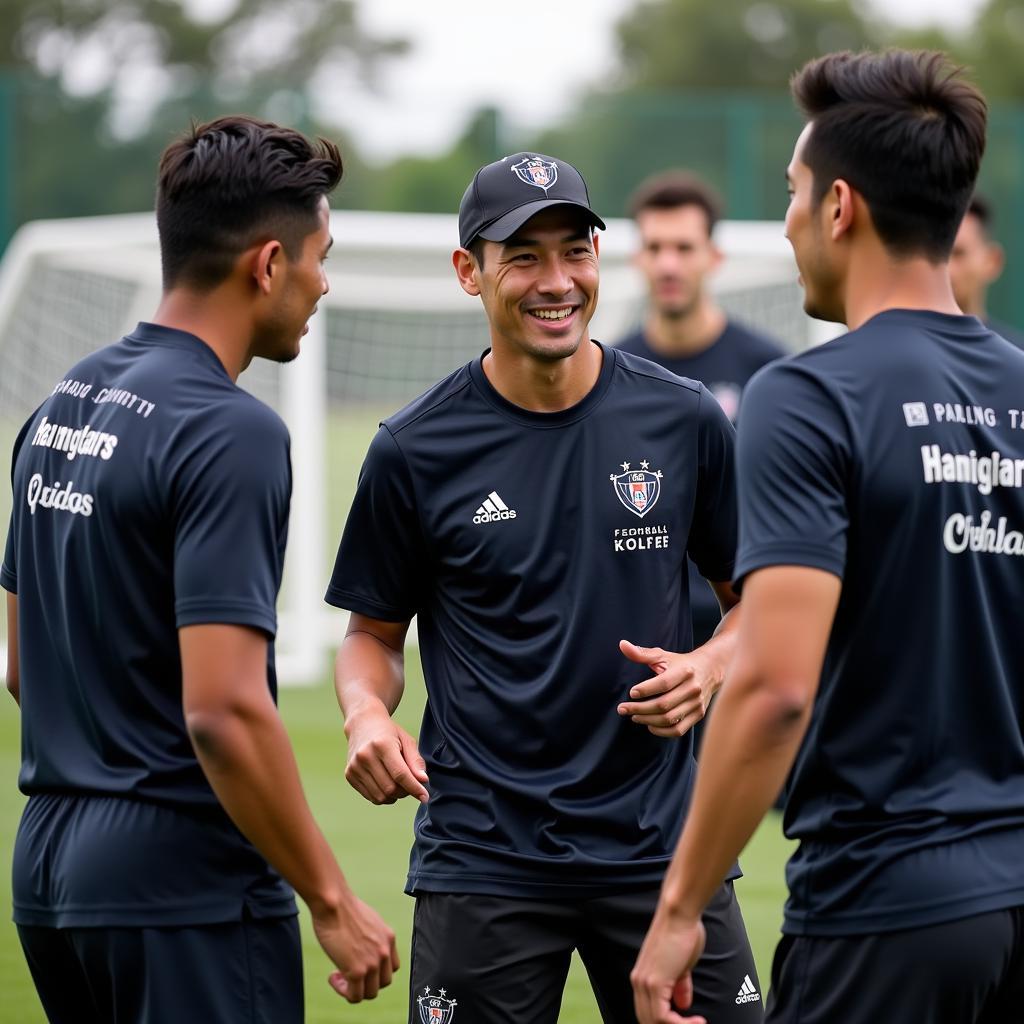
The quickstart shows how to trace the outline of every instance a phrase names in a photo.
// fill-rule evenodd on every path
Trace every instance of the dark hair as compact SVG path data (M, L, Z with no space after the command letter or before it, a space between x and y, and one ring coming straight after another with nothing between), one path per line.
M160 159L156 209L165 289L184 284L202 290L210 290L226 278L240 253L261 240L280 239L289 258L297 258L304 238L315 229L319 199L330 193L340 180L344 169L337 146L322 138L313 143L297 131L237 114L192 127L190 131L167 147Z
M722 201L717 192L708 184L692 173L681 170L670 170L647 178L638 186L628 201L628 212L635 221L642 212L651 209L672 209L690 205L699 207L706 215L709 236L722 215Z
M467 248L482 271L484 264L485 241L481 236L477 235L470 242Z
M813 126L802 157L813 173L815 203L819 202L837 178L844 179L864 197L880 239L896 255L923 254L934 262L947 259L975 183L985 146L987 106L982 94L942 52L930 51L913 52L893 49L882 53L833 53L809 62L792 78L791 89L798 107Z

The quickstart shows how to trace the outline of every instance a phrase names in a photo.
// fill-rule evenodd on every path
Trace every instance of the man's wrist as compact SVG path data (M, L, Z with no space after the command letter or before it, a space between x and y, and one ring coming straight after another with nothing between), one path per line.
M369 694L363 694L346 701L342 709L345 721L344 730L346 737L351 738L351 732L365 719L373 717L381 717L390 719L390 713L386 705L379 697Z

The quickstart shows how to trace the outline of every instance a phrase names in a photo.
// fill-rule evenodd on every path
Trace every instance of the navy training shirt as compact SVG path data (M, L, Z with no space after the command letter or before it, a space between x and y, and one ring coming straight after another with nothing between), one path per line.
M293 895L222 811L196 759L184 722L178 627L221 622L252 627L274 637L291 486L288 433L278 415L233 383L212 349L191 334L143 323L132 334L78 362L27 422L16 441L12 471L14 503L0 583L18 597L22 740L21 790L30 796L15 850L15 917L19 923L53 925L199 924L239 918L245 906L258 916L295 913ZM271 644L269 681L276 693Z
M705 387L613 349L604 348L600 379L579 404L558 413L533 413L507 402L490 384L477 358L385 422L371 444L340 545L327 602L380 620L403 621L416 615L428 698L418 742L430 777L430 802L418 809L407 890L557 897L660 883L675 844L693 780L692 737L664 740L617 714L616 707L649 672L619 653L620 637L649 647L688 648L686 553L713 579L730 579L735 551L733 428Z
M737 579L773 564L808 566L838 575L842 589L809 728L789 779L785 834L801 841L786 870L790 892L783 931L794 935L855 935L919 927L1024 904L1024 659L1019 608L1024 561L1024 354L971 317L890 309L847 335L766 368L752 380L745 397L737 458L741 513Z
M693 355L671 356L656 351L650 344L642 325L615 345L620 350L651 360L679 376L700 381L710 390L733 424L737 423L742 392L750 378L766 364L785 355L785 350L771 338L729 318L720 336L707 348ZM696 643L711 636L721 617L721 610L716 596L691 561L690 566L690 594Z

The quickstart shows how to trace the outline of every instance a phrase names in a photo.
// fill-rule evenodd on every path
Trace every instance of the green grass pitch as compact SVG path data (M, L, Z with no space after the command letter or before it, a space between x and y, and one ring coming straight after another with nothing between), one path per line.
M379 910L397 931L403 966L393 985L374 1001L350 1007L327 987L328 961L313 940L307 914L302 915L308 1023L317 1024L356 1021L366 1024L401 1024L405 1019L408 955L413 901L402 893L411 833L412 802L407 800L390 807L374 807L360 798L344 781L345 740L331 685L325 684L309 689L285 689L279 702L297 752L306 791L317 817L357 893ZM5 910L0 930L0 991L3 995L0 1019L19 1024L45 1024L10 919L10 866L11 849L23 799L15 787L19 761L17 709L5 692L0 701L0 773L0 900ZM777 937L784 896L782 869L790 845L782 838L778 817L773 814L763 825L742 859L745 877L736 884L763 983L767 985L770 959ZM560 1024L593 1024L600 1019L583 969L575 957L560 1015ZM415 734L422 705L422 681L414 652L408 659L409 686L398 718Z

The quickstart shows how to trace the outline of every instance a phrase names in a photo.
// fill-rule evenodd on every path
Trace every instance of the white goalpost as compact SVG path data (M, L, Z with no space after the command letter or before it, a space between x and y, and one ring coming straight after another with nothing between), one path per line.
M379 421L488 346L486 324L478 303L459 289L449 260L458 235L455 215L335 212L330 223L335 241L328 264L331 288L304 339L301 358L286 366L257 361L239 379L239 384L276 408L291 430L294 485L285 576L279 608L278 673L283 683L309 683L324 679L328 654L343 635L344 617L322 601L363 453ZM0 471L9 482L11 447L18 429L76 359L118 338L154 313L160 294L160 270L153 214L35 222L17 232L0 266ZM726 257L713 285L723 304L733 314L797 350L833 335L836 329L805 317L790 248L776 222L723 222L715 234ZM629 220L609 220L601 239L601 293L590 335L611 344L638 321L643 311L643 284L630 262L636 238ZM7 524L11 498L9 483L0 486L0 518Z

